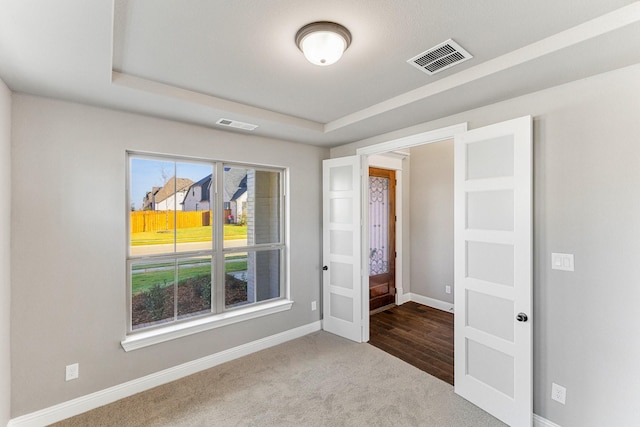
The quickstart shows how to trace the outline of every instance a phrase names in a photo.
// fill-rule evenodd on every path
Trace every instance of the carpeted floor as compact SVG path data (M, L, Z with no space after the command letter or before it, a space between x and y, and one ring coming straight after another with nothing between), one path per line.
M55 424L56 427L95 426L302 426L407 426L452 427L463 426L476 427L505 426L501 422L454 394L452 386L368 344L358 344L324 332L318 332L224 364L188 377L133 396Z

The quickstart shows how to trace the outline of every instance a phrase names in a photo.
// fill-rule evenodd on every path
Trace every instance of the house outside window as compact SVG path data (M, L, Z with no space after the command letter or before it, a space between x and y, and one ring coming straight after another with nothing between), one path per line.
M129 153L128 205L134 209L126 212L129 225L127 266L128 276L129 334L209 317L212 322L230 313L258 311L267 303L285 299L287 295L285 272L284 203L285 169L223 162L164 157ZM150 209L149 194L161 195L161 199ZM238 214L246 218L245 222L235 221Z

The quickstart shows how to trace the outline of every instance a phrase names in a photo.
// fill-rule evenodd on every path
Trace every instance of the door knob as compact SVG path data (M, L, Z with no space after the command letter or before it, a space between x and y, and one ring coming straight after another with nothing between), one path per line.
M516 319L520 322L527 322L528 318L528 316L524 313L519 313L516 317Z
M326 266L323 266L322 270L325 271L329 270L328 269L328 266L324 265Z

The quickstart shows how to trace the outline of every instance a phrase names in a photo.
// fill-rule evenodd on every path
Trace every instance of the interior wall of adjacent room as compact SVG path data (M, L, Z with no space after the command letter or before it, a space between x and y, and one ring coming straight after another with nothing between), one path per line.
M10 418L11 385L10 332L11 319L10 315L11 299L10 251L11 245L11 202L0 216L0 397L0 425L7 425ZM5 192L5 202L11 200L11 158L10 154L11 138L11 92L4 82L0 79L0 186Z
M12 268L12 417L16 417L269 336L318 321L320 310L311 311L311 301L320 301L321 202L322 160L328 156L328 149L218 130L21 94L15 94L13 101L12 165L13 169ZM126 215L125 184L126 150L158 153L287 167L290 171L290 272L291 296L295 303L291 310L207 331L126 353L119 345L126 332ZM65 365L78 362L80 366L80 379L65 383Z
M640 133L640 64L482 107L438 120L332 149L332 158L354 154L358 148L467 121L471 129L527 115L534 116L534 313L534 413L563 426L635 425L640 416L637 394L628 390L640 390L640 345L635 338L640 327L640 317L636 315L640 292L637 280L640 275L640 232L638 188L640 184L640 145L637 140ZM575 254L575 272L568 272L551 269L551 252ZM552 381L567 388L566 404L562 405L550 399Z
M453 304L453 262L454 258L453 247L454 220L453 189L453 140L446 140L414 147L411 148L411 184L410 205L411 217L410 228L412 237L411 244L411 272L412 294L430 298ZM447 294L444 288L451 285L451 293Z

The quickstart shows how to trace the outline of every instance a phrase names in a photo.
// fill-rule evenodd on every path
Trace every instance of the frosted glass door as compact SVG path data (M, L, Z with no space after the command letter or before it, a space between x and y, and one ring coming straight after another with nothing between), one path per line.
M455 392L511 426L532 426L532 334L531 307L532 261L532 159L531 116L518 119L466 132L455 137Z
M342 158L324 160L323 165L323 329L335 334L358 342L362 342L361 259L360 200L361 192L359 156L351 156Z

